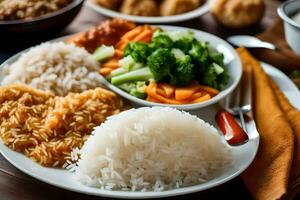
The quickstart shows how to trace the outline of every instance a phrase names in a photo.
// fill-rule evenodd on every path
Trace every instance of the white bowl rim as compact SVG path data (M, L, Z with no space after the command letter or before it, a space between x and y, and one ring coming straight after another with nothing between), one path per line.
M297 2L300 4L300 1L298 0L289 0L285 2L280 5L277 10L278 15L280 16L282 20L283 20L289 24L295 27L300 28L300 24L299 24L295 22L290 18L286 12L285 8L288 4L292 3ZM300 9L299 10L300 12Z

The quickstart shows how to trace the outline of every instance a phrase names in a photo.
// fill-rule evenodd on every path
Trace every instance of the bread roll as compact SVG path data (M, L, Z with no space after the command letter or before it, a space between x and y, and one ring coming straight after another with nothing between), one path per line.
M211 12L218 22L219 22L225 26L233 28L241 28L245 27L250 26L259 22L262 18L264 14L265 9L265 5L263 0L214 0L211 4L210 8Z
M155 16L159 15L158 8L158 6L156 0L124 0L121 6L120 12L125 14L143 16Z
M160 6L160 15L164 16L168 16L175 15L187 12L195 9L199 7L204 1L202 0L163 0Z

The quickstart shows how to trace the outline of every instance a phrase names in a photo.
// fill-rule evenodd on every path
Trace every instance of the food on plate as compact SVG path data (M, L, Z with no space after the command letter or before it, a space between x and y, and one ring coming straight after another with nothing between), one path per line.
M52 1L46 0L1 0L0 3L0 20L25 20L35 18L52 13L61 9L74 1L72 0L50 0Z
M205 2L204 0L163 0L161 4L160 5L160 12L162 16L168 16L175 15L191 11L196 9L197 8Z
M95 3L106 8L114 10L117 9L122 1L123 0L91 0Z
M139 98L158 103L181 104L197 103L208 100L215 96L227 85L229 77L224 62L224 56L207 42L197 40L194 35L193 31L183 31L179 30L171 31L164 31L158 28L146 25L140 25L130 30L121 36L118 42L113 45L102 44L93 53L94 59L99 62L100 68L100 74L104 76L110 83L132 95Z
M113 10L115 10L125 14L139 16L165 16L176 15L188 12L196 9L202 5L207 1L205 0L122 0L124 1L116 0L111 1L107 0L89 0L97 5Z
M104 121L107 117L118 113L126 108L122 100L114 93L104 89L98 88L80 93L71 93L64 97L55 96L50 92L38 90L22 84L14 84L0 87L0 101L1 105L0 112L0 136L4 144L13 150L21 152L35 161L45 166L62 166L66 161L71 159L70 151L74 148L80 148L93 129Z
M29 51L21 55L21 56L14 64L7 66L4 70L5 76L2 82L3 85L5 85L18 82L27 84L35 88L53 92L55 95L64 96L71 92L81 92L101 86L101 78L98 72L99 68L97 62L95 62L92 56L84 49L71 44L66 44L62 42L55 43L45 43L30 49Z
M115 190L148 191L160 191L203 183L215 177L217 173L230 166L232 162L232 154L228 146L224 141L215 128L197 117L175 109L164 107L157 107L149 108L148 107L126 111L112 117L95 129L92 134L79 151L77 149L73 151L74 159L80 157L79 161L75 164L71 164L67 168L71 170L75 170L76 177L81 183L93 187L98 187L102 189Z
M241 28L249 26L257 23L260 22L264 14L265 9L265 5L263 0L214 0L211 4L211 9L210 7L211 12L215 18L219 22L225 26L233 28Z
M68 38L66 42L74 44L79 47L84 47L87 51L92 52L98 47L103 44L108 45L115 45L125 33L131 30L137 26L133 23L125 20L119 19L114 19L112 20L108 20L101 24L97 27L95 27L85 32L77 34L74 36Z
M123 2L120 9L120 12L125 14L143 16L155 16L159 15L159 11L157 3L157 0L123 0Z

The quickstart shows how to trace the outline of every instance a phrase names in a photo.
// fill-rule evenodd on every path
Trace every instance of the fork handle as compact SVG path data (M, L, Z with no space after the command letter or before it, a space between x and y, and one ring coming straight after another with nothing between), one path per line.
M220 129L224 135L226 141L231 145L238 145L243 144L249 140L248 136L246 133L240 126L236 121L233 115L225 110L222 110L217 113L215 118L218 125Z

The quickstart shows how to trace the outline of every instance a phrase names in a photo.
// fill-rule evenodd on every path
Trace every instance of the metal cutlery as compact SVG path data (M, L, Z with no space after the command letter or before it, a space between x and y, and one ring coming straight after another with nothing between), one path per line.
M247 129L247 122L252 119L252 73L250 72L248 73L244 73L238 87L234 90L232 94L227 97L221 104L224 109L219 111L216 116L216 121L220 129L223 133L227 142L231 145L239 145L243 144L247 142L249 138L247 134L250 130ZM240 125L235 119L235 118L239 118Z
M266 42L263 41L255 37L246 35L235 35L227 38L227 42L228 41L232 44L236 46L240 46L248 48L264 48L272 50L276 50L276 46L270 43Z

